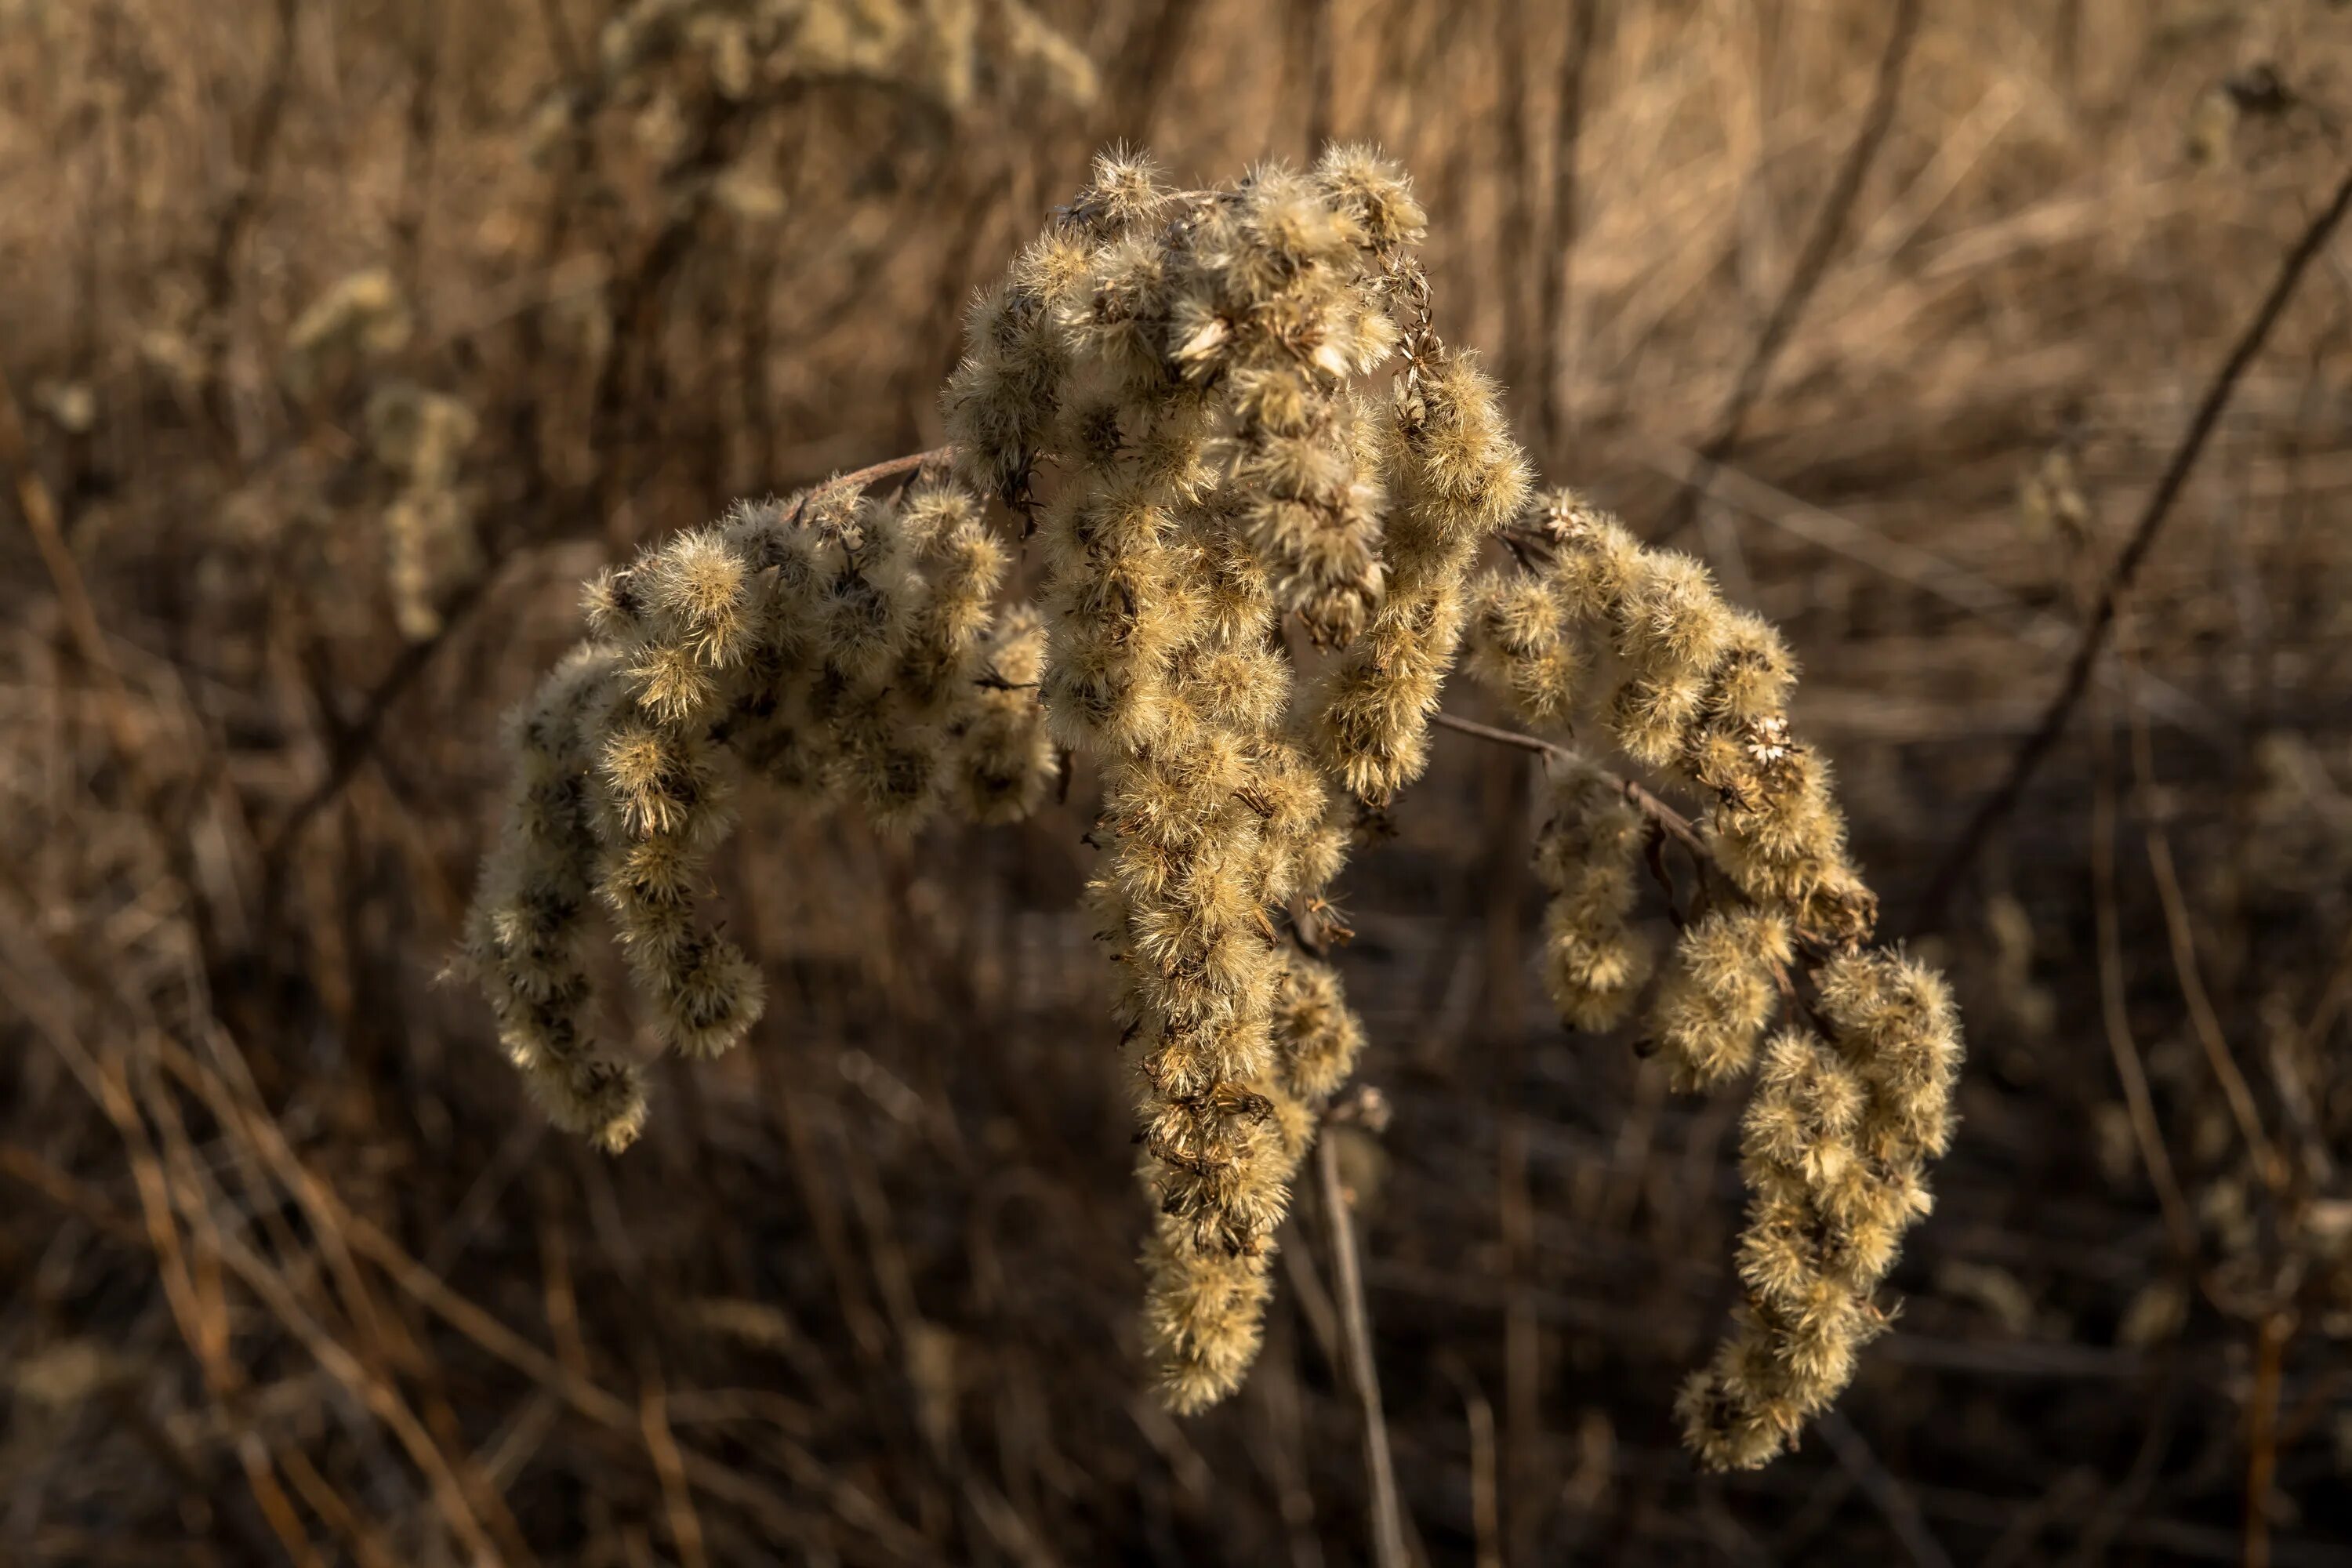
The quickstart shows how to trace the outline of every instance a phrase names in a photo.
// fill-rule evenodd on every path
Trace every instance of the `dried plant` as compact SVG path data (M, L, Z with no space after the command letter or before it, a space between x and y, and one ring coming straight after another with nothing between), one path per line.
M1713 1466L1760 1464L1844 1384L1901 1227L1926 1207L1920 1166L1942 1148L1958 1036L1940 981L1904 959L1863 952L1875 905L1849 860L1823 763L1786 729L1792 660L1770 626L1724 604L1696 561L1650 550L1566 493L1531 504L1528 469L1474 359L1443 342L1415 252L1427 223L1402 173L1368 149L1336 146L1306 174L1269 164L1218 190L1169 189L1145 159L1115 152L970 312L965 353L942 394L953 466L886 501L865 488L939 455L889 462L677 537L590 587L591 632L517 721L518 792L478 903L467 959L490 994L510 1053L556 1120L618 1150L646 1113L634 1058L590 1040L580 932L592 891L608 909L662 1045L702 1056L740 1040L763 1004L751 961L696 917L696 895L740 777L760 777L813 804L844 799L887 830L911 831L945 803L973 821L1012 820L1035 805L1057 771L1055 743L1094 760L1102 793L1087 906L1118 973L1118 1008L1155 1227L1145 1254L1150 1355L1165 1402L1190 1413L1233 1393L1256 1355L1275 1244L1300 1165L1365 1039L1324 950L1348 934L1329 899L1347 853L1424 767L1441 689L1474 622L1477 665L1559 764L1537 867L1551 893L1545 976L1571 1027L1610 1029L1641 1004L1654 958L1635 919L1643 861L1674 824L1704 879L1650 1005L1652 1032L1686 1089L1746 1070L1803 953L1830 1044L1794 1022L1768 1052L1749 1117L1748 1178L1758 1195L1740 1263L1749 1291L1738 1334L1684 1398L1691 1444ZM1548 739L1589 707L1626 756L1705 795L1699 825ZM1040 611L994 608L1008 552L982 518L982 497L999 500L1034 541ZM1483 544L1501 535L1517 563L1471 581Z
M1534 731L1557 734L1553 814L1538 839L1538 869L1549 891L1545 974L1564 1021L1577 1029L1612 1028L1639 1006L1654 960L1631 919L1645 854L1663 885L1678 934L1647 1001L1644 1031L1679 1090L1700 1090L1748 1073L1776 1014L1790 1015L1763 1054L1742 1148L1752 1200L1738 1264L1746 1292L1735 1332L1680 1401L1686 1441L1712 1467L1748 1468L1770 1459L1851 1379L1854 1352L1885 1321L1875 1297L1904 1229L1927 1210L1923 1165L1944 1151L1960 1048L1956 1013L1942 978L1912 959L1866 947L1877 905L1851 860L1824 760L1791 737L1785 708L1796 676L1793 658L1769 625L1725 603L1696 559L1640 545L1620 523L1564 491L1545 500L1512 538L1517 559L1477 584L1474 669ZM1696 823L1563 743L1580 716L1633 761L1660 772L1708 803ZM1664 858L1670 835L1689 853L1700 878L1687 906L1680 902Z
M1052 0L493 0L474 4L9 0L0 38L9 270L0 342L0 1068L10 1559L359 1563L1344 1561L1674 1561L1753 1540L1801 1561L2326 1560L2352 1532L2352 664L2343 593L2351 344L2336 289L2352 6L1832 5L1796 30L1687 3L1338 6ZM551 1147L475 996L435 987L505 787L497 720L578 637L576 582L725 508L945 437L935 408L962 309L1120 132L1187 171L1315 148L1331 132L1378 140L1421 176L1434 324L1487 354L1530 456L1651 542L1687 549L1805 658L1790 733L1831 759L1854 849L1913 958L1948 967L1971 1029L1959 1135L1874 1304L1902 1315L1796 1453L1719 1482L1652 1453L1676 1386L1732 1326L1758 1410L1809 1402L1836 1364L1782 1365L1790 1305L1854 1328L1868 1258L1816 1257L1740 1301L1738 1169L1824 1245L1902 1189L1815 1184L1807 1149L1863 1151L1870 1095L1820 979L1842 952L1708 863L1718 795L1617 752L1615 631L1546 613L1539 511L1469 550L1516 588L1522 716L1457 682L1424 741L1408 716L1444 669L1447 574L1413 620L1391 379L1415 371L1412 279L1391 294L1400 355L1349 388L1370 413L1381 592L1323 595L1332 649L1285 616L1286 736L1312 763L1350 850L1344 879L1278 909L1269 1055L1336 1079L1291 1206L1250 1387L1178 1430L1138 1395L1141 1160L1086 880L1125 850L1097 813L1104 758L1054 759L1043 535L1075 471L1041 457L1020 512L982 509L1007 567L934 827L902 841L864 830L845 781L775 786L730 742L706 748L742 820L691 881L698 930L733 937L766 985L756 1052L654 1063L659 999L636 997L556 770L508 873L593 913L516 966L559 1037L575 968L602 994L571 1013L577 1040L653 1085L638 1147ZM1547 878L1584 903L1582 950L1546 941ZM1623 1020L1599 1037L1542 1018L1546 985ZM603 635L581 683L624 682L635 634ZM423 463L408 439L425 404L454 442ZM1725 1444L1775 1440L1726 1402ZM1454 602L1489 659L1483 594Z
M1005 563L972 498L945 480L923 479L887 501L839 482L791 499L741 506L717 526L683 534L588 585L590 632L512 721L517 784L471 918L465 960L490 996L507 1048L553 1120L616 1152L634 1140L646 1114L641 1068L592 1035L592 994L580 947L591 900L605 905L663 1046L697 1057L720 1053L739 1042L763 1008L760 974L734 943L698 921L697 896L709 856L731 828L730 798L746 773L814 802L845 796L880 826L905 831L944 805L982 823L1018 817L1042 799L1055 767L1034 687L1040 637L1034 614L991 607Z

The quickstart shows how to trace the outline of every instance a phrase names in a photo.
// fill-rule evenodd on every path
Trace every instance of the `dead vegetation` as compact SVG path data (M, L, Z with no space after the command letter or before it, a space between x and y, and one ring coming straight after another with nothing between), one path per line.
M495 813L498 719L577 634L572 584L747 495L932 446L962 309L1113 140L1146 145L1186 181L1349 137L1380 142L1417 174L1448 341L1483 352L1537 466L1707 560L1730 598L1785 627L1807 672L1793 718L1837 764L1857 856L1903 934L1953 973L1971 1029L1958 1138L1894 1279L1906 1307L1816 1440L1756 1476L1700 1480L1659 1398L1720 1330L1739 1214L1736 1100L1680 1098L1625 1035L1562 1035L1539 998L1536 815L1521 755L1454 737L1339 891L1356 940L1339 955L1393 1120L1334 1129L1330 1190L1349 1189L1408 1552L1435 1562L2335 1562L2351 1533L2352 1131L2352 626L2345 621L2348 284L2342 242L2320 249L2217 414L2053 748L1968 857L1933 932L1905 924L2042 716L2201 397L2342 178L2352 21L2324 3L1827 7L1594 0L1542 5L845 3L608 6L602 4L0 3L0 1036L6 1039L0 1540L29 1563L1349 1562L1370 1553L1349 1319L1308 1193L1248 1392L1191 1421L1139 1398L1129 1118L1084 917L1086 783L1018 827L896 844L752 802L712 900L769 992L746 1050L653 1073L661 1112L617 1162L539 1131L472 997L438 984Z

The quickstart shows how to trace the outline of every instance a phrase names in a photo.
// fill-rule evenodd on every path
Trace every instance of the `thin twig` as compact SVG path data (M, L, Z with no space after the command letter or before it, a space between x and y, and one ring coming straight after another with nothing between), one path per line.
M1714 465L1730 456L1742 436L1746 421L1843 236L1860 191L1890 129L1921 9L1919 0L1897 0L1891 28L1864 116L1789 279L1768 319L1701 454L1706 467L1686 480L1662 523L1657 538L1672 539L1692 521Z
M2112 737L2105 724L2100 724L2095 738L2095 780L2090 850L2098 978L2103 1025L2142 1164L2157 1195L2176 1252L2184 1259L2193 1258L2197 1245L2195 1222L2181 1189L2157 1116L2140 1049L2131 1026L2126 1002L2116 865L2116 805Z
M1310 0L1304 12L1303 24L1306 36L1306 155L1310 161L1320 155L1332 132L1334 92L1334 68L1333 6L1330 0Z
M1661 829L1696 856L1712 861L1712 852L1693 820L1634 780L1619 778L1612 781L1621 795ZM1441 727L1491 742L1560 760L1581 760L1576 752L1539 737L1477 722L1442 711L1432 714L1432 721Z
M1541 1459L1542 1333L1536 1299L1537 1243L1535 1205L1530 1190L1528 1117L1523 1112L1504 1116L1497 1142L1497 1228L1502 1245L1506 1294L1504 1332L1505 1415L1507 1461L1499 1474L1508 1478L1506 1489L1498 1476L1497 1513L1507 1489L1509 1504L1507 1536L1514 1561L1531 1556L1555 1492Z
M737 154L747 121L759 106L754 100L715 100L706 106L689 139L691 144L663 170L663 184L685 195L626 273L613 281L604 302L614 333L589 402L591 447L606 457L595 483L600 512L610 529L629 490L636 431L629 428L631 410L659 401L630 384L631 372L651 365L658 369L657 339L663 294L692 250L712 201L713 177Z
M1441 711L1432 715L1433 721L1439 726L1538 754L1564 758L1573 755L1569 749L1532 735L1488 725Z
M1547 460L1559 461L1567 425L1567 381L1574 364L1561 363L1567 357L1563 342L1570 329L1574 251L1580 231L1578 189L1579 158L1587 96L1588 63L1597 34L1597 0L1571 0L1557 116L1547 275L1538 313L1541 351L1537 359L1544 375L1538 399L1538 427Z
M586 66L561 0L540 0L539 8L550 47L562 76L569 81L578 83L586 74Z
M1450 1352L1441 1356L1441 1367L1454 1384L1463 1400L1470 1447L1471 1503L1476 1568L1502 1568L1501 1529L1494 1410L1473 1374Z
M2185 1383L2182 1349L2176 1342L2163 1359L2152 1405L2139 1419L2141 1438L2131 1464L2120 1484L2106 1494L2090 1516L2064 1563L2064 1568L2102 1568L2112 1543L2145 1509L2176 1432L2176 1423Z
M2143 820L2143 837L2167 930L2175 972L2193 1028L2262 1179L2275 1194L2288 1178L2285 1165L2265 1131L2249 1083L2236 1063L2202 976L2193 929L2193 916L2181 886L2168 836L2162 826L2156 809L2152 752L2145 717L2134 714L2135 772Z
M2099 924L2099 975L2105 1031L2124 1096L2134 1139L2143 1166L2157 1194L2176 1250L2186 1258L2195 1252L2195 1227L2156 1118L2145 1068L2124 1007L2119 942L2116 935L2111 867L2101 893ZM2111 837L2112 827L2102 816L2101 836Z
M1816 1420L1816 1426L1833 1454L1882 1513L1914 1563L1921 1568L1953 1568L1953 1560L1931 1533L1917 1506L1901 1482L1886 1470L1860 1433L1842 1412L1832 1408Z
M709 1559L704 1544L705 1534L687 1476L685 1463L668 1417L666 1388L649 1350L646 1353L647 1372L639 1395L640 1426L646 1447L659 1480L673 1541L685 1568L708 1568Z
M1328 1133L1318 1141L1317 1153L1321 1194L1334 1262L1334 1275L1353 1385L1364 1424L1364 1455L1370 1489L1373 1560L1378 1568L1408 1568L1395 1478L1371 1346L1367 1304L1354 1237L1352 1208L1340 1177L1336 1140Z
M1609 778L1621 796L1641 812L1657 833L1682 845L1696 861L1701 877L1700 896L1705 895L1723 870L1706 837L1693 820L1636 781L1611 775L1596 767L1595 771ZM1594 765L1572 750L1526 733L1480 723L1441 711L1430 716L1437 726L1496 743L1553 758ZM1789 967L1774 961L1770 966L1772 978L1791 1016L1812 1012ZM1662 860L1653 860L1678 927L1683 923L1679 911L1674 911L1675 891L1670 877L1664 874ZM1736 884L1724 878L1735 896L1741 896Z
M0 374L0 464L15 491L20 510L57 594L76 651L100 686L101 716L120 763L130 774L137 793L144 794L142 750L126 688L110 650L85 580L65 538L55 498L34 462L18 401L5 374Z
M234 424L226 381L229 308L236 291L237 251L264 200L290 92L297 57L296 27L300 0L278 0L272 57L246 144L240 151L236 184L216 220L213 243L203 268L205 318L215 329L208 340L201 399L231 466L238 461Z
M2247 1568L2269 1568L2271 1561L2270 1521L2271 1496L2277 1468L2277 1421L2280 1387L2285 1347L2294 1322L2288 1313L2274 1311L2263 1317L2257 1328L2253 1391L2247 1411L2247 1466L2242 1563Z
M488 597L494 574L487 569L465 584L444 606L440 624L430 637L404 647L385 672L368 691L357 718L341 730L324 776L289 811L263 849L265 881L274 886L282 871L287 856L311 818L339 797L373 752L390 712Z
M917 472L927 464L944 464L953 458L956 448L950 444L891 458L837 475L808 489L803 501L845 488L865 488L886 479Z
M2027 786L2065 730L2085 691L2120 605L2245 372L2262 350L2311 263L2320 254L2352 204L2352 168L2347 168L2327 205L2310 222L2284 258L2272 287L2212 380L2145 507L2122 553L2106 576L2067 671L2039 724L2013 757L2002 781L1974 813L1948 857L1933 876L1909 926L1915 933L1938 924L1950 899L1996 826L2017 806Z

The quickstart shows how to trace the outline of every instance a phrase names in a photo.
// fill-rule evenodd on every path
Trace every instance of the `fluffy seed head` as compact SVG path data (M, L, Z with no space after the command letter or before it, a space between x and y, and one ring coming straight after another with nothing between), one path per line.
M1759 1037L1777 1005L1780 979L1794 958L1792 933L1787 918L1776 911L1750 909L1717 909L1691 922L1679 935L1650 1010L1649 1033L1663 1051L1676 1089L1685 1092L1706 1088L1744 1072L1754 1057Z

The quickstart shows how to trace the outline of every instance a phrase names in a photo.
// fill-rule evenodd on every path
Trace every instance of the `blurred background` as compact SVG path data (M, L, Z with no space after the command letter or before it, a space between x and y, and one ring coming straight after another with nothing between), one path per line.
M1322 1215L1303 1198L1262 1363L1228 1406L1180 1424L1139 1394L1132 1325L1143 1225L1100 957L1076 912L1090 785L1023 828L894 843L750 802L721 890L773 998L751 1046L716 1064L663 1063L647 1137L614 1161L541 1130L469 991L439 981L498 802L498 720L572 637L582 577L730 500L931 445L963 304L1120 138L1200 184L1344 136L1381 142L1418 179L1442 332L1485 353L1542 469L1709 560L1730 595L1780 622L1806 661L1797 721L1835 762L1889 931L1952 968L1970 1037L1959 1140L1895 1278L1906 1309L1829 1423L1765 1472L1702 1479L1674 1443L1668 1405L1723 1325L1739 1209L1736 1098L1679 1100L1623 1037L1566 1035L1533 984L1526 759L1456 734L1342 886L1358 938L1343 961L1394 1122L1345 1151L1363 1208L1368 1299L1414 1553L1428 1563L2352 1563L2352 246L2322 247L2264 334L2137 570L2091 687L2011 810L1967 831L2040 718L2192 414L2340 175L2352 103L2352 9L2315 0L0 0L0 1555L23 1563L1349 1563L1368 1557L1358 1416L1339 1370Z

